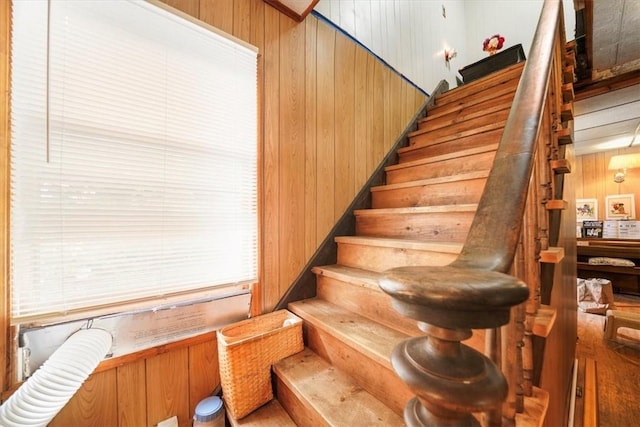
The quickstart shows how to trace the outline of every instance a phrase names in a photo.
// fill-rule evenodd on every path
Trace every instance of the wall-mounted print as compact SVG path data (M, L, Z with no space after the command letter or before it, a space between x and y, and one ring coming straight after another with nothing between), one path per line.
M594 198L588 199L576 199L576 218L578 222L586 221L592 221L598 219L598 201Z
M606 219L612 220L615 219L635 219L635 209L634 194L620 194L622 195L606 196Z

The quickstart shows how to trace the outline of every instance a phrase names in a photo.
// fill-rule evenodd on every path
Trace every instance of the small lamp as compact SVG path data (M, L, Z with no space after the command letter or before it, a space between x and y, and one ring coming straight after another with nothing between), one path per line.
M615 155L611 157L608 167L609 170L615 170L614 177L614 182L619 183L624 182L626 175L627 169L640 168L640 153L629 154Z

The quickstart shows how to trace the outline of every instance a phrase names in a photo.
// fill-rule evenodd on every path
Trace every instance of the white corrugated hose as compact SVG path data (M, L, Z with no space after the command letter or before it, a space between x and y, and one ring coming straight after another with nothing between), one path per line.
M82 329L70 336L43 364L0 408L0 427L29 427L46 426L66 404L103 359L111 348L112 338L110 333L101 329Z

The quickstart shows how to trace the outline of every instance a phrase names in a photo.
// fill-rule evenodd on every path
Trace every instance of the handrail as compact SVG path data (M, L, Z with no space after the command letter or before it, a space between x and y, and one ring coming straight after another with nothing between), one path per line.
M477 268L502 272L509 271L516 249L522 225L528 187L534 160L534 154L547 92L556 32L560 16L560 0L545 0L528 58L525 65L496 155L493 167L489 176L475 216L461 253L452 265L470 268Z

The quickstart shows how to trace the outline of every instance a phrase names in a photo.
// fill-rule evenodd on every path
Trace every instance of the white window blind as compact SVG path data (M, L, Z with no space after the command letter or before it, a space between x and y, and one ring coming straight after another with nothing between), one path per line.
M257 51L144 1L13 1L11 139L11 297L13 322L26 318L239 282L256 281L257 271Z

